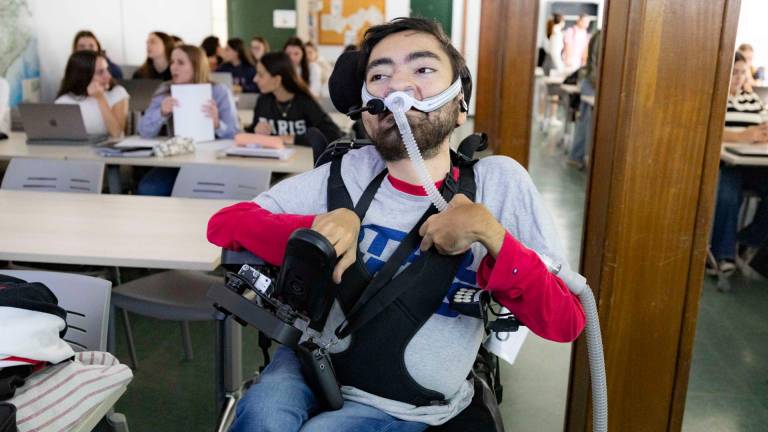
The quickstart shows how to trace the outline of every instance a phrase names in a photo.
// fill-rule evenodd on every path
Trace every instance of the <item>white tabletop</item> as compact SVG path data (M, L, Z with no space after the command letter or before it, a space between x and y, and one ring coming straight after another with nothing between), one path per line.
M218 210L233 203L233 201L162 197L15 191L0 190L0 260L11 260L52 263L195 270L211 271L220 264L220 249L206 241L207 220Z
M26 157L56 159L95 160L103 160L106 164L113 165L147 166L158 167L179 167L186 164L214 164L218 165L258 167L270 170L274 173L286 173L293 174L308 171L313 168L312 148L301 146L296 146L296 152L290 159L283 161L271 159L246 157L225 156L222 151L233 145L233 140L219 140L211 142L196 144L196 153L165 157L127 157L105 158L98 155L92 146L82 145L26 145L26 133L12 132L7 140L0 141L0 160L6 160L17 157Z
M593 107L595 106L595 96L583 95L581 95L581 99L580 100L589 105Z

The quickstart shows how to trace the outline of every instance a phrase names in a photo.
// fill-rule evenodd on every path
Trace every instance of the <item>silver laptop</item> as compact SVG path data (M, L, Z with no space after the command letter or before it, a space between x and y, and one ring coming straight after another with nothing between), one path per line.
M232 92L233 84L234 83L232 74L229 72L214 72L209 76L212 82L224 85Z
M33 104L20 104L19 106L25 133L27 134L27 144L64 145L98 145L108 142L108 135L91 135L87 134L79 105L69 104L51 104L35 103Z
M147 109L153 96L162 82L162 80L152 79L130 79L126 80L121 80L117 83L125 88L130 97L129 102L129 112L142 112Z

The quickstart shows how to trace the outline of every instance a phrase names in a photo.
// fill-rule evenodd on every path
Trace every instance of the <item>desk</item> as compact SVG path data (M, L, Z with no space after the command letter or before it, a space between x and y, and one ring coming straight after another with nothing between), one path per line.
M221 249L207 242L205 232L208 220L220 208L231 205L234 201L164 197L12 191L0 190L0 260L16 260L56 263L211 271L219 266ZM231 318L217 320L216 359L217 395L222 405L224 392L237 390L242 380L240 366L241 348L241 329Z
M17 157L23 157L57 159L92 160L102 160L108 165L146 166L153 167L179 167L186 164L210 164L232 166L242 166L264 168L276 173L295 174L311 170L313 166L312 148L301 146L296 146L296 152L290 159L283 161L273 159L226 156L222 154L223 150L233 145L233 140L220 140L196 144L196 153L161 158L157 157L128 157L106 158L98 155L92 146L84 145L26 145L26 134L18 132L12 132L7 140L0 141L0 160L7 160Z
M560 87L563 92L569 95L575 95L580 94L580 89L578 85L568 84L561 84Z
M730 143L724 142L721 148L720 160L730 165L753 166L768 166L768 156L743 156L732 153L725 149L729 147L743 147L748 146L764 148L768 150L768 144L756 144Z
M588 95L581 95L581 101L594 108L595 104L595 97L594 95L590 96Z
M220 264L220 249L207 241L205 233L208 219L218 210L234 202L227 200L211 200L165 197L36 192L0 190L0 260L10 260L106 266L117 266L211 271Z

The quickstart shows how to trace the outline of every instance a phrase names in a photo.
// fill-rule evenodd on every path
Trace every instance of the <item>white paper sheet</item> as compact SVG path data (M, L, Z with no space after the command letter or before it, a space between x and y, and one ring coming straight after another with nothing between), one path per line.
M178 137L187 137L192 139L196 142L211 141L215 139L213 121L211 118L207 117L202 107L212 99L212 88L211 84L183 84L183 85L171 85L171 96L177 100L178 106L173 107L174 134Z

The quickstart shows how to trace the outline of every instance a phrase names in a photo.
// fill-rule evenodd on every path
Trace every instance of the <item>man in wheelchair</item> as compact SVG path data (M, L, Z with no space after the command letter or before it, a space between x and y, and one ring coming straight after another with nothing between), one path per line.
M570 342L583 330L585 319L581 305L562 280L550 273L537 252L567 266L554 226L525 170L511 158L495 156L468 163L453 155L449 145L452 131L466 121L471 80L460 73L466 69L464 61L437 23L421 19L403 18L367 30L360 52L360 76L348 77L376 99L402 90L421 102L442 94L462 79L464 90L435 111L409 110L407 119L432 180L451 206L438 214L419 183L419 176L408 156L392 112L362 113L362 121L373 145L351 151L311 171L286 179L253 200L221 209L209 222L208 239L226 249L246 249L274 265L282 263L289 237L299 228L310 228L324 237L334 247L338 260L331 275L337 295L317 342L329 350L344 401L340 410L328 410L305 381L296 352L281 346L258 380L239 401L232 431L420 431L449 422L468 407L473 397L473 382L468 378L484 336L484 320L458 311L450 299L461 288L478 288L488 292L536 334L553 341ZM371 292L381 293L388 300L377 302Z

